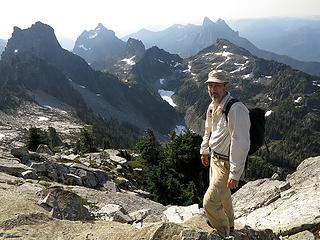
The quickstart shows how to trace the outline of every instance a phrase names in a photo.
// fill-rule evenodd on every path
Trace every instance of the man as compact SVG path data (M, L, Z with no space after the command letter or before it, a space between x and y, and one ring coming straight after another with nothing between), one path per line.
M233 232L234 226L234 215L230 189L234 189L238 187L239 180L244 170L246 158L250 147L250 139L249 132L250 126L249 111L243 103L237 102L232 105L228 114L228 122L223 112L229 100L232 98L229 92L230 84L228 74L224 71L218 70L214 70L208 74L207 86L209 95L212 100L207 110L205 126L205 131L200 151L202 164L205 166L210 166L210 183L203 199L203 206L208 218L208 224L215 228L220 236L227 237Z

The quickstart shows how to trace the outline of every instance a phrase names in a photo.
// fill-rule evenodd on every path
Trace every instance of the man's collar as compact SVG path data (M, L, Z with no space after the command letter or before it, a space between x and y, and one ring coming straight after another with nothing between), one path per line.
M227 93L223 99L222 100L220 104L221 109L224 109L226 104L230 98L231 96L229 92L227 92Z

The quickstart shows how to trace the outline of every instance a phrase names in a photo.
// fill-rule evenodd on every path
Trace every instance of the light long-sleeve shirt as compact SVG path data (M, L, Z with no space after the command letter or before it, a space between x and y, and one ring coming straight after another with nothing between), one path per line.
M224 110L228 101L232 98L228 92L217 108L214 105L212 101L208 108L206 116L205 131L201 145L200 154L209 154L209 148L219 154L229 156L230 166L229 179L239 180L245 168L245 163L250 146L250 137L249 133L250 127L249 111L243 103L237 102L232 105L228 114L228 121L226 121L225 114L222 113L222 109Z

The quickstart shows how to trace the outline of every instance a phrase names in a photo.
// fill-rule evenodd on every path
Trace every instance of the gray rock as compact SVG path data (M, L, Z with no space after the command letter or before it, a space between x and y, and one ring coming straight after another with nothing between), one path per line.
M27 171L21 173L21 176L25 179L38 179L38 176L35 171L31 170L27 170Z
M274 173L271 178L271 180L280 180L280 177L278 173Z
M288 181L292 187L298 188L303 187L314 186L320 183L320 156L316 157L312 157L305 160L298 166L296 171L292 174L287 176L287 183Z
M290 240L302 240L300 239L307 240L314 240L316 239L314 235L311 232L307 231L302 231L302 232L292 235L285 239Z
M36 173L38 173L42 175L44 175L44 173L45 173L47 169L46 168L46 163L44 162L39 162L41 163L36 162L32 162L30 166L30 167L36 171Z
M104 183L103 186L108 192L114 192L112 193L120 192L120 190L115 183L111 181L108 181Z
M80 160L80 156L78 155L73 154L67 155L62 154L60 157L61 159L61 161L66 161L75 162L79 162Z
M45 197L40 203L40 207L41 206L50 211L51 216L55 218L61 219L74 220L88 220L93 219L92 215L89 213L88 209L84 207L82 203L83 201L78 195L72 192L61 189L63 188L53 187L55 188L50 188L44 191Z
M110 221L115 221L123 223L126 223L133 222L133 218L132 220L131 217L127 215L125 211L120 205L112 204L106 204L106 205L102 207L99 211L95 212L94 214L97 218Z
M20 163L18 159L4 159L0 158L0 172L3 172L11 175L18 176L20 177L23 172L30 170L32 170L32 168Z
M286 182L282 181L266 179L260 179L255 181L250 182L245 185L239 190L234 194L232 196L234 207L235 213L235 217L238 218L247 214L263 206L268 206L271 202L275 201L281 197L281 188L286 185Z
M142 221L144 219L150 214L151 210L152 209L143 209L133 212L132 212L127 215L134 221L139 222L137 221Z
M198 204L192 204L194 205L186 206L171 206L166 209L163 213L164 214L167 221L169 222L178 223L182 223L190 219L193 215L200 214L200 210Z
M30 152L29 155L31 161L34 162L43 162L47 161L47 158L44 156L36 152Z
M247 184L233 195L233 199L235 203L236 222L244 225L248 225L255 229L272 229L275 233L283 235L292 235L305 230L311 230L320 224L320 188L319 184L320 180L320 157L306 159L300 164L295 173L287 177L287 182L283 185L277 185L272 193L272 186L275 187L273 180L260 180ZM267 193L265 197L262 196L265 191Z
M69 173L65 175L64 176L64 184L69 185L76 185L80 186L84 185L82 183L81 177L78 176L70 173Z
M47 145L43 144L39 144L38 148L37 148L36 152L42 154L47 154L53 156L54 154Z
M11 150L11 154L15 157L19 159L21 163L26 164L28 163L30 159L29 157L29 153L27 149L28 148L14 148L12 149Z

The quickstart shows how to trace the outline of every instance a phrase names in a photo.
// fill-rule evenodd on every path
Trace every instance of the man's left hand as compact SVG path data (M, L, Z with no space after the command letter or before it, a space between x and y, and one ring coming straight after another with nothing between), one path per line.
M240 183L236 180L232 179L228 179L227 186L228 188L232 189L236 189L238 187L238 183Z

